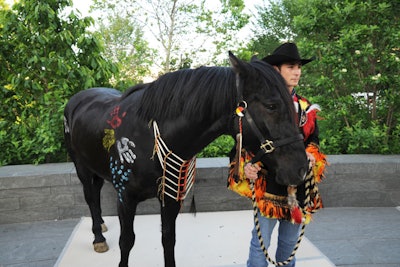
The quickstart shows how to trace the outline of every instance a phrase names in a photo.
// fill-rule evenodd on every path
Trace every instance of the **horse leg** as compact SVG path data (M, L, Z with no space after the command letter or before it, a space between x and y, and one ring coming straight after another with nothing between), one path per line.
M120 232L119 244L121 256L121 261L120 259L119 267L128 267L129 254L134 244L135 240L135 235L133 225L136 212L137 204L138 206L138 201L127 196L129 194L125 194L125 196L122 203L118 199L118 213L121 231Z
M104 180L91 172L91 171L81 165L76 164L76 168L78 176L83 185L83 188L85 200L89 207L92 219L92 231L94 235L94 240L93 242L94 250L99 253L106 252L109 248L106 242L106 240L102 233L106 230L106 226L104 225L104 221L101 216L101 212L100 197L101 189L104 183Z
M176 234L176 219L178 214L181 207L181 202L170 199L165 199L164 205L161 205L162 234L162 243L164 251L164 261L165 267L175 267L175 257L174 250L175 252Z

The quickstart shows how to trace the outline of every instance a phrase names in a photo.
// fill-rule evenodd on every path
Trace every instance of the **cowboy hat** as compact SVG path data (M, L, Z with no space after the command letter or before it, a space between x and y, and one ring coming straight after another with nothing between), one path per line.
M302 59L299 54L298 48L297 48L296 44L292 43L284 43L274 50L272 54L265 57L262 60L270 64L275 66L279 65L283 63L297 62L301 62L302 66L314 60L314 58L306 59Z

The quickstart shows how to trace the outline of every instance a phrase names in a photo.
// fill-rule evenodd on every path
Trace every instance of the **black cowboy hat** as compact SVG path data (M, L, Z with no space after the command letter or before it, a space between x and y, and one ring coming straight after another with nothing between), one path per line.
M299 54L298 48L297 48L296 44L292 43L284 43L274 50L272 54L265 57L262 60L270 64L275 66L279 65L283 63L297 62L301 62L302 66L314 60L314 57L309 59L302 59Z

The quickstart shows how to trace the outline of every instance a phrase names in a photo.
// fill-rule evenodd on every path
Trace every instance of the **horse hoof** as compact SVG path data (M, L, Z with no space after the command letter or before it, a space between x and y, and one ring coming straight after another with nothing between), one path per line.
M95 251L99 253L103 253L109 250L109 248L105 240L104 242L96 243L93 244L94 248Z
M101 223L101 228L103 233L108 231L108 229L106 225L105 224L104 222L102 225Z

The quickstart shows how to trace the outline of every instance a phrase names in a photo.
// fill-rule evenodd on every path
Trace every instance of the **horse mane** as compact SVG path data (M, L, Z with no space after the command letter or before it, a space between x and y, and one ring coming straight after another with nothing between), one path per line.
M128 89L121 97L122 99L137 91L144 89L143 95L138 106L138 116L147 121L153 119L159 121L174 119L181 115L185 116L187 120L194 121L213 120L228 112L233 112L238 100L235 74L232 68L228 67L207 67L203 66L196 69L184 69L164 74L156 80L150 83L144 84L140 84ZM291 97L287 89L285 81L279 73L270 65L263 61L253 58L250 63L245 63L249 77L248 83L253 82L264 82L265 86L254 85L253 88L246 87L246 90L251 90L253 94L261 94L265 96L271 95L269 90L278 90L278 91L289 110L291 119L295 122L295 113Z
M186 119L193 121L200 121L206 119L213 119L220 116L225 113L234 109L236 98L235 76L231 68L225 67L203 67L195 69L184 69L165 74L158 79L151 83L134 87L127 91L126 96L139 88L146 87L139 105L138 114L141 118L148 120L153 119L159 121L176 118L180 115L184 115Z

